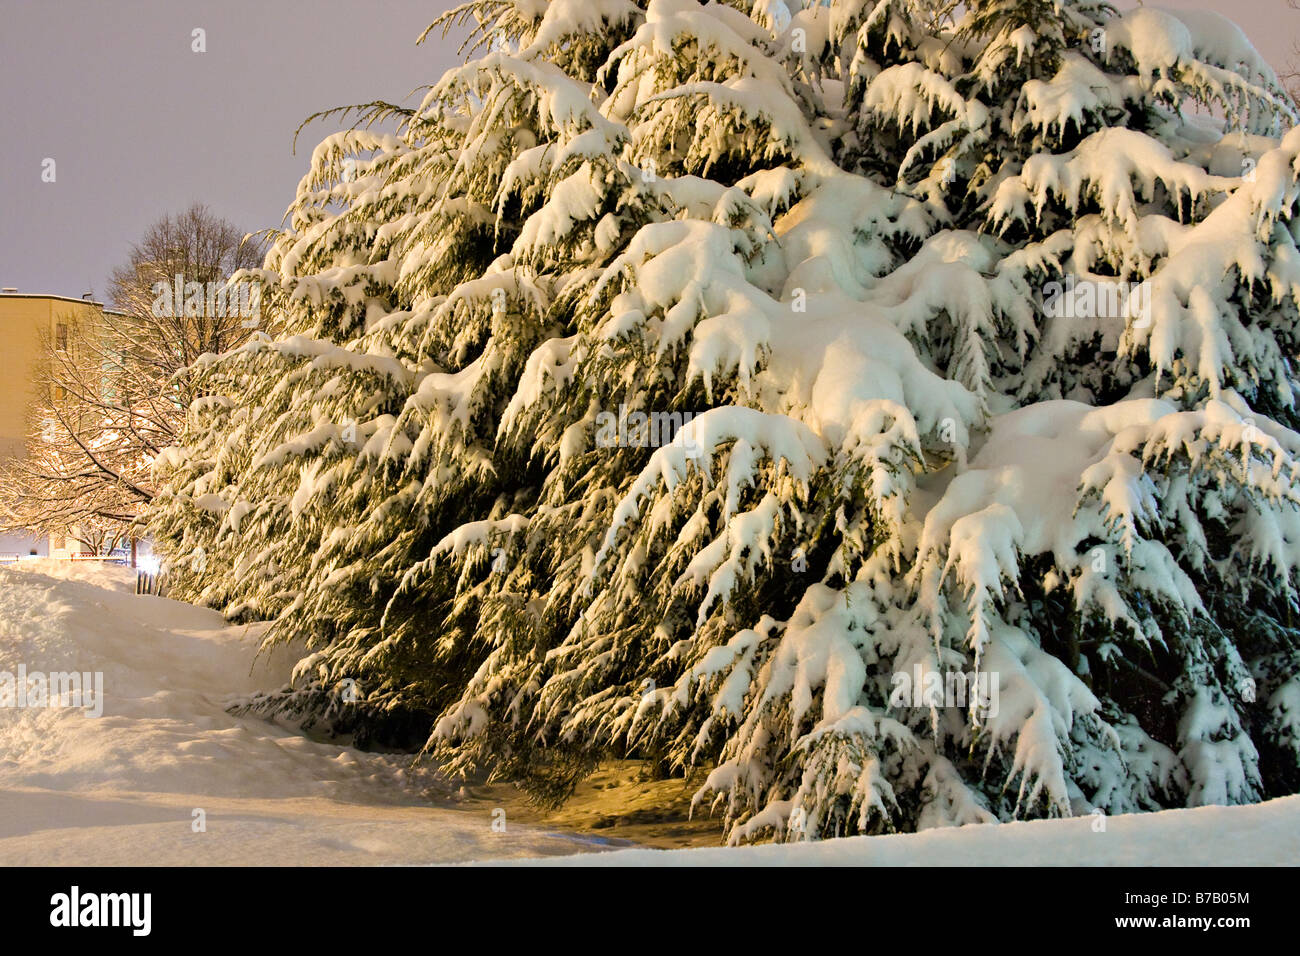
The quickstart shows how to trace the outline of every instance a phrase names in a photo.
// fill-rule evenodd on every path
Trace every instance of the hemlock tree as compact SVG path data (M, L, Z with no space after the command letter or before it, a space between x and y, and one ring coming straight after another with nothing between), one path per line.
M1252 801L1298 789L1300 686L1293 574L1300 563L1296 381L1300 140L1289 99L1241 33L1221 17L1050 0L739 3L479 0L438 21L469 26L483 57L447 73L416 110L370 103L363 120L399 120L396 136L365 123L322 141L257 280L283 332L197 363L205 397L192 407L183 446L163 457L152 528L169 550L176 591L237 617L274 619L268 640L307 639L292 687L251 704L388 737L414 733L454 772L484 767L558 801L603 757L633 754L666 772L700 772L699 804L724 808L732 839L787 839L1043 816ZM667 445L660 426L674 413L690 419Z

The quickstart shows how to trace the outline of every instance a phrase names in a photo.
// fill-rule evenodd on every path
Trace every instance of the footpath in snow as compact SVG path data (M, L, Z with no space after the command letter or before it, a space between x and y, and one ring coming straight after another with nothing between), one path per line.
M257 633L226 625L217 612L133 593L133 573L121 568L34 560L0 568L0 673L103 672L103 716L90 718L77 708L0 707L0 865L410 864L582 852L605 842L508 822L504 833L493 830L490 809L463 810L430 805L447 795L446 784L434 775L409 771L406 756L369 753L319 742L264 720L231 716L224 709L233 696L278 686L287 679L290 660L255 660ZM202 810L207 832L194 832L195 810Z
M0 673L73 671L103 673L103 716L90 718L77 708L0 707L0 865L421 864L483 862L576 865L1293 865L1300 861L1300 795L1249 807L1214 807L1110 818L1099 833L1092 818L969 827L886 837L858 837L815 844L679 850L610 849L608 840L509 822L504 833L492 829L490 809L449 807L448 786L434 774L409 770L409 759L313 741L286 727L225 712L231 697L283 684L291 662L274 656L254 662L257 631L225 625L218 613L163 599L135 596L125 570L40 561L0 569ZM194 832L195 810L203 810L207 832Z

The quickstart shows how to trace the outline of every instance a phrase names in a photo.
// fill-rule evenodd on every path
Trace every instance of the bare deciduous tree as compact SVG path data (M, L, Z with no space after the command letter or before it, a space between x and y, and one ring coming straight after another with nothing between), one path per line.
M212 214L205 206L195 205L180 215L165 217L150 226L140 243L133 247L128 263L114 271L110 280L110 299L123 318L113 323L116 342L131 358L131 362L159 383L170 379L204 353L218 354L243 342L249 335L248 317L231 308L212 308L210 292L238 270L261 266L264 244L248 238L231 223ZM199 286L203 304L197 309L180 307L190 304L191 292L175 287L179 276L185 286ZM171 308L159 308L160 295L165 301Z
M1296 103L1300 104L1300 53L1300 41L1292 41L1292 56L1288 61L1284 71L1279 71L1279 78L1287 92ZM1287 5L1293 10L1300 10L1300 0L1287 0Z
M150 475L153 459L175 441L193 394L185 371L201 354L225 352L246 340L260 321L255 296L226 284L233 272L260 265L264 246L199 204L155 222L110 279L111 310L79 307L52 332L42 331L41 357L35 372L26 455L0 466L0 526L27 528L49 534L68 535L98 553L107 553L132 534L133 526L154 495Z

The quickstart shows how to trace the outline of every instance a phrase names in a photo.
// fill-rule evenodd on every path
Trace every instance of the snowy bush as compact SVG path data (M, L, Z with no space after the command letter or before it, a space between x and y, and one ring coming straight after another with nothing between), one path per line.
M306 639L294 686L263 706L320 712L345 682L370 720L428 727L427 751L455 772L486 769L558 801L604 757L629 754L699 781L698 812L725 811L731 839L795 839L1050 815L1255 801L1300 785L1300 649L1293 575L1300 563L1296 383L1300 143L1291 103L1239 30L1218 16L1060 0L697 3L693 0L476 0L439 21L470 26L473 61L444 75L416 109L371 103L354 129L323 140L258 279L273 332L200 365L207 396L191 409L185 443L159 463L166 488L151 519L170 556L175 592L240 618L273 618L270 640ZM999 702L890 699L897 675L992 677ZM612 412L625 417L634 440L596 440ZM646 440L657 415L683 422L675 436Z

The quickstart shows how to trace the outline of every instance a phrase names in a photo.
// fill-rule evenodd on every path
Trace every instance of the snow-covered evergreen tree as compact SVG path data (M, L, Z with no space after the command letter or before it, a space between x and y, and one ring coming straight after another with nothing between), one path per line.
M398 121L396 135L366 123L322 141L259 278L278 333L201 363L206 397L193 406L185 445L166 455L153 527L170 554L175 591L243 618L273 618L270 640L307 640L293 688L258 704L367 728L430 728L426 749L455 772L484 767L558 800L602 758L632 753L668 772L699 771L701 808L724 806L733 840L806 838L1035 816L1249 801L1297 790L1300 779L1300 635L1292 619L1300 544L1296 386L1300 139L1289 100L1241 32L1221 17L1069 0L697 2L693 0L476 0L439 22L470 25L473 61L444 75L416 110L371 103L362 119ZM957 673L978 674L991 693L958 701L919 693Z

